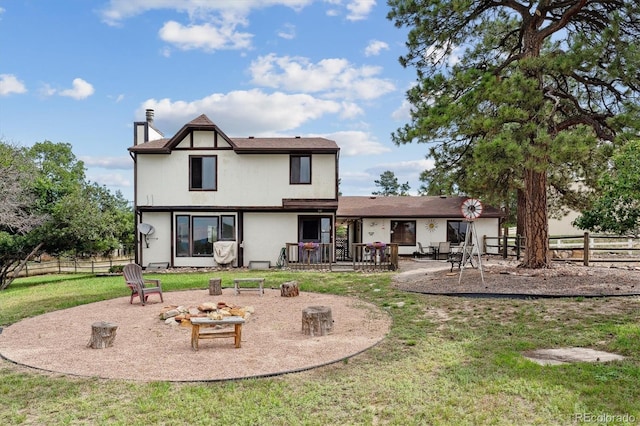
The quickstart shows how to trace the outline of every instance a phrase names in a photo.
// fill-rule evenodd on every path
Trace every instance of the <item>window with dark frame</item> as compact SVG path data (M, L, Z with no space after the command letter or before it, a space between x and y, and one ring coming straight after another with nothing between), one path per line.
M332 221L331 217L319 216L299 216L299 242L310 242L331 243L332 239Z
M399 221L401 220L396 221L392 220L391 223L391 235L390 242L400 245L409 246L416 246L416 221Z
M217 156L190 156L190 185L189 190L217 190Z
M194 216L192 219L192 256L211 256L213 253L213 243L218 240L218 217Z
M292 155L290 158L290 184L311 184L311 155Z
M466 235L468 223L465 221L447 221L447 241L453 244L464 244Z
M184 215L176 216L176 257L189 257L191 252L190 247L190 216Z
M220 240L231 241L235 241L236 225L236 217L231 215L215 216L202 216L176 215L176 229L175 233L176 245L176 257L188 257L213 256L213 243Z
M236 231L235 216L226 216L222 215L221 219L220 240L224 240L231 241L235 240Z

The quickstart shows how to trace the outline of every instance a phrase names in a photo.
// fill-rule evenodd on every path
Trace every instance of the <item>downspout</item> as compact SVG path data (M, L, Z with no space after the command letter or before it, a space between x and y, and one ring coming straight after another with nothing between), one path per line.
M134 163L134 198L133 202L134 222L134 245L135 249L134 258L135 263L142 266L142 253L141 242L139 238L138 226L142 221L141 217L141 213L138 208L137 197L137 158L134 153L130 152L130 156Z

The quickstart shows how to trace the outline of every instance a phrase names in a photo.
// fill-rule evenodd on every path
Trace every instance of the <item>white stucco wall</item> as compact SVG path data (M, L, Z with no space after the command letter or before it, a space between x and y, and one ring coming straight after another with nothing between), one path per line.
M580 214L579 212L571 211L561 219L557 219L551 218L548 219L548 228L550 236L563 236L572 235L570 236L582 235L584 231L577 228L572 225L572 223Z
M144 237L138 234L139 242L142 254L140 259L142 266L146 267L149 263L162 262L171 262L171 242L173 237L171 234L171 217L168 213L152 212L145 212L142 216L142 222L149 224L154 227L154 232L147 239L149 248L145 242Z
M420 242L426 250L429 245L437 245L439 242L447 240L447 221L452 219L416 219L416 242ZM405 218L371 218L363 220L363 243L369 243L380 241L387 243L391 241L391 221L400 220L412 220ZM498 219L490 218L481 218L476 220L474 226L481 246L483 235L494 237L498 237ZM399 246L399 255L410 255L419 248L417 244L414 246ZM473 242L475 245L475 238Z
M254 155L250 154L239 155L230 150L210 150L184 151L174 151L170 154L142 155L137 156L138 178L138 206L169 206L182 205L204 206L219 205L248 206L280 206L283 198L335 198L335 166L335 156L326 154L313 154L312 159L312 185L290 185L289 180L289 154ZM217 191L189 191L189 155L217 155Z
M173 213L165 212L145 212L142 217L144 222L154 226L155 230L153 234L148 238L149 244L147 248L143 237L141 240L142 265L147 267L149 263L162 262L168 262L171 264L173 254L171 248L175 238L175 223L173 229L171 226L172 221L175 221L175 215L206 216L212 216L229 215L229 212L222 213L210 212L212 213L177 212ZM172 264L177 267L210 267L217 266L213 256L199 256L197 257L174 257ZM231 266L237 266L238 245L236 241L235 254L236 252L236 258Z
M281 249L287 243L298 241L297 231L298 213L244 213L244 233L245 239L243 243L244 253L244 266L248 266L250 261L270 261L273 268L276 265Z
M245 241L236 241L236 259L233 263L233 266L248 266L250 261L270 261L272 268L276 265L281 249L288 243L294 243L298 241L297 228L299 213L245 213L243 220ZM171 220L175 220L175 215L189 214L193 216L203 215L210 216L230 213L212 213L177 212L173 215L167 212L159 213L154 213L143 214L144 222L154 226L155 230L149 241L148 249L142 239L142 255L143 267L153 262L171 262L171 246L175 231L171 227ZM211 267L216 265L213 257L175 257L172 264L177 267ZM241 245L244 251L244 265L239 265L237 256Z

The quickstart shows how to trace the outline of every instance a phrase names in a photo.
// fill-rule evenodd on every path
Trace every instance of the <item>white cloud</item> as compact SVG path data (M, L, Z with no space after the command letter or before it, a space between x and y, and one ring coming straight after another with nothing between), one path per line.
M127 188L132 187L132 176L125 176L119 173L96 174L92 174L88 173L86 178L90 181L109 187Z
M93 167L107 169L118 169L129 170L133 168L133 163L132 159L128 156L114 157L105 157L79 156L79 159L84 162L85 166L89 167Z
M375 56L379 55L382 50L389 50L389 45L385 42L377 40L371 40L365 49L365 56L369 57L370 56Z
M70 97L77 100L85 99L90 96L94 93L94 89L92 85L84 80L80 78L75 78L72 83L72 88L70 89L61 90L59 93L60 96Z
M50 86L51 85L45 83L45 84L41 85L43 86L39 89L39 93L43 96L47 97L49 96L53 96L56 92L56 90Z
M347 179L351 181L358 181L362 182L367 181L372 182L371 179L371 174L361 171L343 171L345 172L341 172L340 176L343 180Z
M295 25L289 23L285 23L280 30L277 31L277 35L281 38L288 40L294 39L296 36L296 29Z
M160 29L159 34L160 38L164 41L172 44L183 50L187 50L202 49L206 51L212 51L224 49L245 49L251 46L252 35L248 33L239 32L235 30L237 23L229 23L219 26L209 24L184 26L176 21L169 21Z
M124 94L120 94L118 95L107 95L107 98L114 101L115 103L119 103L125 99L125 95Z
M364 110L356 104L351 102L341 102L342 110L339 117L346 119L352 119L356 117L364 114Z
M371 134L360 131L342 131L321 135L322 136L335 141L339 146L341 150L340 155L345 157L383 154L391 151L391 149L377 141Z
M412 106L410 102L405 99L399 107L393 111L391 117L397 121L401 121L405 122L411 120L411 114L410 114Z
M347 4L347 8L349 12L347 16L348 20L354 21L366 19L368 15L375 6L377 1L373 0L352 0Z
M434 166L434 161L431 159L421 159L419 160L415 160L381 163L373 167L367 169L367 171L374 171L379 174L380 174L387 170L393 171L396 176L403 176L412 175L416 173L421 173L422 171L432 169Z
M287 132L297 128L310 121L320 119L324 114L341 114L343 105L335 101L319 99L307 94L289 94L278 92L269 94L257 89L247 91L233 91L226 94L215 93L201 99L190 101L173 101L169 99L148 99L138 110L137 115L143 117L145 109L150 108L155 110L155 125L166 134L171 134L189 121L204 113L221 127L225 133L232 137L251 136L273 136L281 132Z
M340 14L339 10L332 8L330 9L328 9L326 13L327 16L334 17L339 16Z
M347 60L338 58L324 59L316 63L312 63L306 58L301 57L277 56L273 54L260 57L251 63L250 70L253 84L290 91L302 91L312 93L322 93L323 97L353 99L374 99L395 90L395 85L388 80L375 77L383 71L380 67L366 66L356 67Z
M341 185L342 190L345 195L358 195L369 194L380 189L373 183L380 178L381 174L387 171L392 171L400 184L409 183L410 188L409 193L416 196L421 183L419 179L421 172L434 168L434 162L430 159L422 159L418 160L393 162L380 163L368 168L363 172L355 174L341 173L342 180Z
M313 0L201 0L110 0L108 4L100 13L104 22L110 25L119 25L122 21L137 15L153 10L170 9L187 14L191 20L198 18L205 19L212 14L220 13L233 14L237 16L247 16L253 9L257 9L280 5L298 10L312 3Z
M23 82L17 79L17 77L11 74L0 74L0 96L7 96L11 94L19 94L27 92L26 87Z
M172 54L172 50L171 47L167 46L165 46L160 49L159 48L159 53L162 57L169 58L170 58Z
M236 33L234 28L239 25L247 25L247 18L253 10L262 9L277 6L283 6L299 11L318 0L150 0L109 0L108 5L99 12L103 21L109 25L120 25L127 19L154 10L169 10L187 14L190 25L184 25L174 21L166 22L160 31L161 38L168 42L175 43L183 49L192 49L203 48L210 51L220 48L245 49L254 35L247 33ZM328 16L339 16L341 8L346 8L346 19L350 21L365 20L376 5L376 0L348 0L344 6L342 0L324 0L323 3L328 4L329 8L326 12ZM286 24L283 29L278 31L278 36L287 39L295 38L295 31ZM213 37L212 41L204 40L203 36Z

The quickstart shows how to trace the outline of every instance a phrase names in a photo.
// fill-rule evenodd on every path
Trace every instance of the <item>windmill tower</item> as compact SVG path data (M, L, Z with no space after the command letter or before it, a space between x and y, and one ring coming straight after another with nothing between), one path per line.
M468 224L462 251L462 258L459 279L459 285L461 282L461 278L467 261L471 260L474 255L474 251L477 258L478 266L483 284L485 283L483 273L481 256L479 251L480 247L477 233L475 227L475 221L482 214L483 208L482 204L478 199L469 198L462 202L461 207L461 211ZM472 237L475 241L475 249L474 246L474 242L472 242Z

